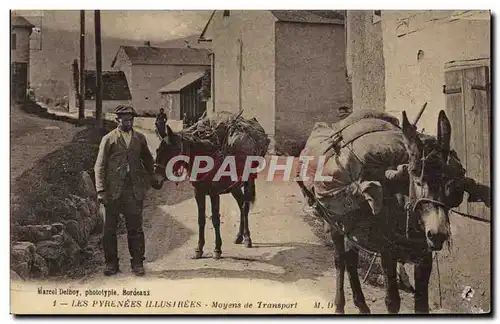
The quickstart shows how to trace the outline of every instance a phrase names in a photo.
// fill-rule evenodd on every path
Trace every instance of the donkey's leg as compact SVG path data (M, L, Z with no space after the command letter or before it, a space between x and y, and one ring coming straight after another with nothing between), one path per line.
M336 272L336 278L335 305L335 313L340 314L344 314L345 302L344 286L345 262L345 253L344 236L334 228L332 227L330 232L331 236L334 246L334 261Z
M254 197L254 185L255 185L253 180L250 180L244 183L244 203L243 208L244 224L244 228L243 237L245 245L248 249L252 247L252 243L249 226L249 217L250 205L253 201Z
M431 274L432 268L432 253L426 253L414 266L415 293L414 298L414 307L415 313L429 313L429 302L428 289L429 279Z
M243 208L244 200L244 196L243 192L241 188L238 188L231 191L232 196L234 197L237 202L238 205L240 210L240 219L239 230L236 236L234 243L236 244L240 244L243 242L244 222Z
M394 255L389 249L387 249L381 253L381 262L384 273L386 289L386 294L385 301L387 309L389 313L398 313L400 309L400 297L398 288L397 275L397 260Z
M213 257L215 259L219 259L221 255L222 251L221 250L222 241L220 231L220 213L219 209L220 205L220 195L216 194L212 194L210 195L211 201L212 221L213 227L214 225L215 237L215 247Z
M206 213L205 209L206 205L205 197L205 193L195 189L195 198L197 203L198 211L198 222L199 232L198 245L195 250L195 254L194 258L198 259L202 257L203 253L203 249L205 242L205 233Z
M245 247L250 248L252 247L252 242L249 227L249 221L248 223L249 216L249 212L250 206L249 202L245 202L244 204L243 211L244 220L244 224L243 241L244 241Z
M351 249L345 253L345 261L346 267L349 277L351 287L353 294L353 298L354 304L359 310L361 314L370 314L370 309L366 303L365 298L361 286L358 273L358 268L359 252L355 249Z

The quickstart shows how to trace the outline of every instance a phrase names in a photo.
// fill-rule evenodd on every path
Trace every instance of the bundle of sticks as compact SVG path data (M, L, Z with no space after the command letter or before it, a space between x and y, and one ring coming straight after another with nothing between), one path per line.
M214 149L224 155L231 151L234 153L253 154L257 154L263 151L267 151L268 145L270 141L265 131L255 118L251 119L247 119L242 116L243 110L236 114L225 112L221 112L210 118L203 115L199 121L190 127L183 131L183 135L194 141L213 145Z

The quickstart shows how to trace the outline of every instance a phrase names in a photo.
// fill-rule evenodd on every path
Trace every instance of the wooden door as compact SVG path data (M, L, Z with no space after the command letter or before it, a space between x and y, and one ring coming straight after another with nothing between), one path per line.
M198 93L201 87L201 80L199 80L185 88L181 92L181 116L186 116L186 120L187 124L193 123L199 120L200 117L205 113L206 109L206 102L203 101Z
M466 170L467 176L485 185L491 186L490 172L491 166L491 112L489 68L486 66L464 68L445 72L445 83L444 92L446 96L446 112L452 126L452 133L451 146L456 151ZM463 203L460 207L460 211L487 219L491 219L491 211L481 203L468 203L466 194Z

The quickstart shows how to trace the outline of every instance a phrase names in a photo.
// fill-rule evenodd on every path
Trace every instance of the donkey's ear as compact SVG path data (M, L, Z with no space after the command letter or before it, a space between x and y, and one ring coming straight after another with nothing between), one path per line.
M447 153L450 149L451 129L451 124L449 120L446 115L445 111L441 110L439 113L438 119L437 132L437 138L438 142L443 148Z
M419 141L418 135L417 132L416 127L410 123L407 117L406 111L402 111L402 120L403 118L402 125L402 131L405 139L408 145L411 147L414 145L418 145Z
M169 140L172 140L174 138L175 134L172 129L171 129L169 125L166 125L166 128L167 132L166 136L168 136Z

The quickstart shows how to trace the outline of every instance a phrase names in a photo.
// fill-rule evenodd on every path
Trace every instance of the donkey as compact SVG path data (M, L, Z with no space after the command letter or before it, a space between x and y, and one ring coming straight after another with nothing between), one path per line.
M251 206L255 201L256 194L254 177L250 176L247 181L236 181L226 180L223 176L220 181L212 181L212 178L217 170L215 168L214 171L206 173L203 178L195 181L191 181L194 191L198 209L198 223L199 231L198 242L193 259L202 258L205 241L206 201L206 196L209 196L211 201L212 222L215 233L215 246L213 254L213 259L220 259L222 252L222 240L220 230L220 195L231 193L238 205L240 210L240 220L239 229L234 242L236 244L244 243L247 248L252 247L248 218ZM200 141L195 141L185 137L180 133L175 133L167 124L166 131L159 133L162 139L160 144L156 152L156 157L152 188L159 190L167 179L166 171L166 166L172 158L182 155L188 156L189 162L180 161L175 164L172 169L174 175L179 175L182 169L186 170L190 172L192 168L194 160L196 156L213 156L215 152L211 145Z
M415 271L415 284L414 309L416 313L429 313L428 284L432 269L432 252L441 250L444 244L451 236L447 202L451 197L447 197L446 188L454 180L448 166L448 158L450 150L451 125L443 110L439 112L437 138L428 136L424 139L417 132L416 128L408 120L406 112L403 112L402 132L395 132L400 137L401 152L406 151L406 163L400 165L397 177L386 176L381 182L384 193L380 203L381 211L375 216L368 205L346 216L344 223L349 221L356 222L368 219L374 220L375 226L369 236L375 237L377 243L370 247L379 253L384 274L386 294L385 303L389 313L398 313L400 309L400 298L397 279L397 261L414 263ZM336 271L335 312L342 314L345 306L344 283L344 274L347 269L353 296L353 300L360 313L370 313L361 286L357 270L359 249L344 240L348 234L339 226L332 226L330 232L334 245L334 259ZM378 134L363 135L365 141L377 141ZM354 227L361 226L358 222ZM397 234L406 232L406 235Z

